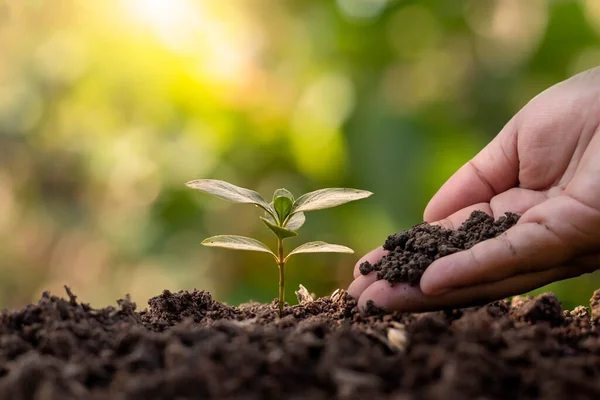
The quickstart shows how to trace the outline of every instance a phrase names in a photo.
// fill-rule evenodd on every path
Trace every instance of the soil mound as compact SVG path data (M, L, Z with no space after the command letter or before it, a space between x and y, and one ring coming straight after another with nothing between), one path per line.
M411 285L417 285L427 267L437 259L472 247L482 241L496 237L515 225L519 219L518 214L508 213L495 221L492 217L481 211L476 211L456 230L446 229L442 227L425 223L420 224L406 231L389 236L383 246L389 253L376 263L371 265L368 261L360 265L360 271L364 276L376 270L378 280L384 279L393 284L400 282L407 282Z

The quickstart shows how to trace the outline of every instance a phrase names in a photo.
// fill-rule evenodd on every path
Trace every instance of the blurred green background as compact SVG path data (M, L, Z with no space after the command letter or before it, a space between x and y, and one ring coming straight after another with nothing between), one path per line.
M274 238L258 220L259 211L250 206L229 204L184 187L186 181L201 178L222 179L269 195L280 186L298 194L324 187L348 186L373 191L374 197L335 209L309 213L306 225L292 241L325 240L354 247L356 255L304 255L289 262L286 299L295 304L294 290L301 283L321 297L349 284L354 263L360 255L383 243L387 235L419 223L427 201L453 172L481 149L524 104L540 91L580 71L600 65L600 1L536 0L407 1L395 0L231 0L0 0L0 305L14 308L36 300L44 289L63 295L62 284L69 284L81 300L103 307L128 292L140 306L163 289L208 289L217 299L235 304L249 300L270 301L277 296L277 270L268 255L203 248L199 243L207 236L224 233L252 236L271 244ZM568 307L587 303L600 278L592 275L550 286Z

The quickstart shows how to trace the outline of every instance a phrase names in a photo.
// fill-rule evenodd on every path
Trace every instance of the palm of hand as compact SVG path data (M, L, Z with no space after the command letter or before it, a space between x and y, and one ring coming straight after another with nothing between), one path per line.
M425 212L425 220L455 229L475 209L483 210L497 218L509 210L523 215L519 224L498 238L486 241L466 251L442 258L431 265L422 277L420 289L401 284L393 287L383 281L376 281L374 276L361 277L355 267L355 280L348 291L363 304L369 299L386 308L404 310L421 310L483 302L527 291L554 281L580 275L600 267L600 68L579 75L553 87L536 97L517 114L491 143L452 177L432 199ZM380 248L360 260L376 261L383 253Z

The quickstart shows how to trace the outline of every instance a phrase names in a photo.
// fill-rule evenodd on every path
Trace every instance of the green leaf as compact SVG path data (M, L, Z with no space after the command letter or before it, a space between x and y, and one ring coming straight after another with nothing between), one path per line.
M279 217L279 221L283 222L288 216L291 210L293 204L293 200L285 196L280 196L275 198L273 204L276 211Z
M367 191L345 188L329 188L315 191L303 195L296 200L291 210L291 214L308 211L324 209L333 207L350 202L366 198L372 195L373 193Z
M286 225L285 224L285 228L292 231L296 231L300 229L300 227L302 227L306 220L305 214L302 212L298 212L290 217Z
M191 188L195 189L232 202L239 203L254 204L271 213L275 213L273 207L268 204L260 194L254 191L233 185L227 182L219 180L207 179L201 179L188 182L186 185Z
M275 254L271 251L267 245L257 240L246 237L234 235L218 235L206 239L201 243L205 246L212 247L228 248L226 249L241 250L263 252L273 255L273 257L277 258Z
M283 223L288 216L292 206L295 199L291 192L284 188L281 188L274 191L273 200L271 204L276 211L278 219L279 225Z
M260 217L260 218L267 227L279 238L283 240L284 239L292 237L297 236L297 233L279 226L270 222L267 218Z
M355 252L346 246L331 244L321 241L314 242L309 242L302 245L298 247L288 254L286 261L290 257L295 254L306 253L325 253L329 252L336 253L349 253L351 254Z

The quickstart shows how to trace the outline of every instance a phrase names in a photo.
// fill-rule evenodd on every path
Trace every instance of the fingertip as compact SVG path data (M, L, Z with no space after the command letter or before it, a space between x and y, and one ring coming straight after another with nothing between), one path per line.
M432 266L429 266L423 274L420 281L419 286L421 290L425 295L430 296L435 295L437 291L441 289L439 284L436 279L435 272L436 271L432 272Z
M362 275L359 269L361 264L367 261L372 264L376 263L378 261L383 257L389 253L389 252L383 249L383 247L378 247L365 255L358 260L354 268L353 275L355 279Z
M456 265L459 265L464 254L463 252L452 254L434 261L424 272L421 278L419 286L423 294L430 296L438 296L451 290L452 279L456 272Z
M417 310L422 307L423 299L423 295L419 288L410 286L405 283L399 283L392 286L385 280L380 280L375 282L363 291L359 299L358 304L360 309L365 309L368 301L372 301L375 306L382 308L388 312L397 311L410 311Z
M348 294L354 298L359 299L363 292L371 285L376 281L376 274L372 273L366 276L360 276L355 279L350 285L347 290Z
M440 210L440 206L438 205L437 194L429 201L426 207L423 214L423 221L429 223L433 223L440 220L443 220L448 214L444 215L442 210Z
M380 280L375 282L363 291L358 299L358 303L359 309L363 310L367 308L367 303L371 301L378 307L382 308L387 309L386 304L387 304L385 292L385 286L389 287L389 283Z

